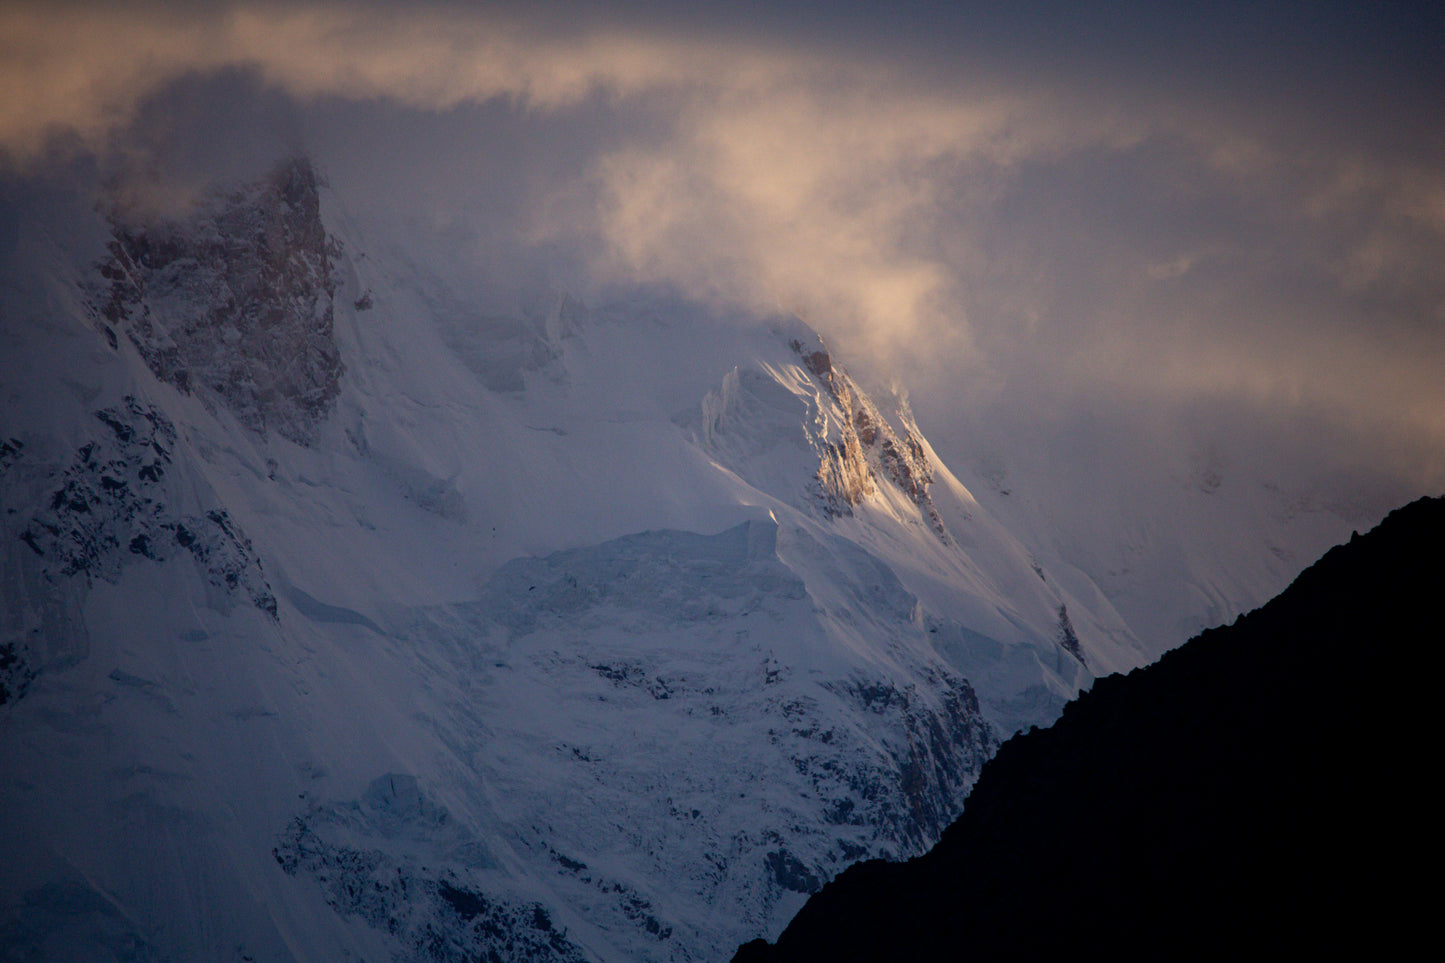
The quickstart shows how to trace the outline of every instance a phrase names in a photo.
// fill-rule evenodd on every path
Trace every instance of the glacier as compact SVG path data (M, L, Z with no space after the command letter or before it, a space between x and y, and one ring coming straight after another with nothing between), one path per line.
M774 938L810 894L857 859L920 855L959 812L982 764L1011 732L1048 722L1097 675L1146 663L1161 646L1139 636L1097 584L1029 524L982 504L936 455L900 394L866 391L798 317L730 317L680 301L635 298L592 306L560 293L515 316L491 316L370 234L302 157L252 183L215 192L186 215L163 220L55 204L7 227L0 304L0 701L0 805L7 858L0 870L0 942L26 958L116 960L716 960L754 937Z

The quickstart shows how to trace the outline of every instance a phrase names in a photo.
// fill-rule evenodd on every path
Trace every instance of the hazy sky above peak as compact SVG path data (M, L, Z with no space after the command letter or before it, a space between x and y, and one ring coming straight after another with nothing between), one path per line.
M344 203L377 233L499 310L549 286L597 297L627 286L657 287L732 308L800 311L871 377L907 383L925 428L951 461L1012 439L1079 452L1067 470L1105 473L1139 455L1182 464L1209 443L1318 474L1372 472L1408 491L1445 486L1445 89L1445 15L1438 4L1176 3L770 3L737 4L202 3L189 5L9 2L0 7L0 161L11 185L61 164L90 169L162 210L211 182L245 176L290 150L311 152ZM1083 431L1089 445L1058 443Z

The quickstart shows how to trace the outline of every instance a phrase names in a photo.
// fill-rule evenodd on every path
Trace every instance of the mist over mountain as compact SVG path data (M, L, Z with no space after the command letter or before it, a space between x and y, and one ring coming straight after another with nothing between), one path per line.
M1008 477L984 465L979 499L930 445L904 393L858 376L806 322L632 288L592 302L545 288L510 313L476 296L453 265L378 229L301 154L264 173L162 204L113 184L96 203L43 178L8 198L0 304L0 491L0 793L7 860L0 870L0 935L15 952L43 959L719 959L749 938L775 936L809 896L855 860L922 855L957 815L983 764L1015 730L1048 723L1099 675L1143 664L1177 641L1159 626L1213 616L1262 593L1349 516L1292 489L1220 485L1212 462L1188 482L1229 510L1183 521L1193 538L1226 522L1228 551L1188 554L1190 597L1143 564L1160 546L1147 530L1129 544L1131 565L1080 565L1045 501L1012 495Z
M1312 557L1395 506L1445 486L1445 281L1445 163L1434 117L1445 83L1437 55L1445 22L1431 3L1324 12L1290 0L1236 9L1134 3L1103 9L908 3L907 10L772 2L713 12L662 2L485 4L222 0L176 5L13 1L0 11L6 103L0 106L0 161L6 229L23 245L26 211L100 203L129 215L180 218L210 191L260 179L278 155L306 151L344 199L357 248L408 266L452 325L540 314L563 292L594 308L637 299L678 302L714 319L802 315L871 395L902 391L931 446L975 495L1042 554L1085 572L1155 652L1271 597ZM74 239L103 249L105 230ZM1265 552L1240 532L1264 531Z
M1445 480L1445 157L1441 5L942 4L672 3L224 0L190 3L9 0L0 6L0 819L0 955L30 959L713 960L756 937L774 938L809 897L856 860L920 856L959 814L984 762L1015 732L1050 723L1074 696L1274 597L1320 554Z
M1070 571L1055 580L938 461L901 397L868 395L798 318L712 318L687 305L636 301L595 309L562 294L521 317L488 315L409 263L369 249L306 157L293 157L256 181L227 185L166 216L115 200L96 211L54 206L17 225L4 287L3 649L4 944L39 958L714 959L744 938L776 932L808 894L855 858L921 854L955 815L985 758L1016 727L1050 718L1103 666L1141 660L1146 653L1100 593Z
M1226 627L1211 629L1147 667L1099 680L1050 726L1013 737L985 767L961 817L926 856L903 863L870 862L851 868L811 899L774 945L749 944L736 960L1035 959L1076 952L1126 959L1209 958L1242 949L1272 955L1317 952L1408 954L1429 924L1429 895L1398 870L1408 853L1435 847L1426 780L1417 765L1433 741L1434 722L1421 676L1401 664L1418 660L1426 678L1439 663L1440 620L1435 592L1445 571L1438 549L1445 532L1445 499L1420 500L1390 514L1378 528L1328 552L1277 598Z

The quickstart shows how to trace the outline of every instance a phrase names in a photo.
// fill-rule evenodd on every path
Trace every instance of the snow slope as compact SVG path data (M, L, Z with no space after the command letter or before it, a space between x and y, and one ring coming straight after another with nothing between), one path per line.
M144 224L51 203L8 226L0 307L0 687L0 804L8 858L0 872L0 943L41 959L496 959L709 960L756 936L774 937L809 893L857 858L920 854L955 816L982 763L1009 732L1049 721L1096 673L1141 663L1148 655L1102 591L1079 569L1038 557L941 464L901 400L866 395L797 318L721 319L682 305L642 301L594 309L562 296L523 317L488 317L350 220L301 159L254 184L217 194L183 221Z

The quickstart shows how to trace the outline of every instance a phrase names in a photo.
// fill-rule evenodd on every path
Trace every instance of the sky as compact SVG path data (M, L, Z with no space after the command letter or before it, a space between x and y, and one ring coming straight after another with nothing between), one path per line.
M1030 4L747 2L705 7L688 3L283 3L107 4L0 2L0 181L12 197L42 183L103 184L139 211L178 212L210 184L253 175L287 152L309 152L356 219L491 311L521 311L542 292L569 290L594 304L635 289L660 291L728 311L802 314L865 382L906 387L924 430L947 460L990 472L1090 478L1089 491L1120 490L1126 478L1165 477L1204 458L1383 502L1445 489L1445 15L1440 4L1043 2Z

